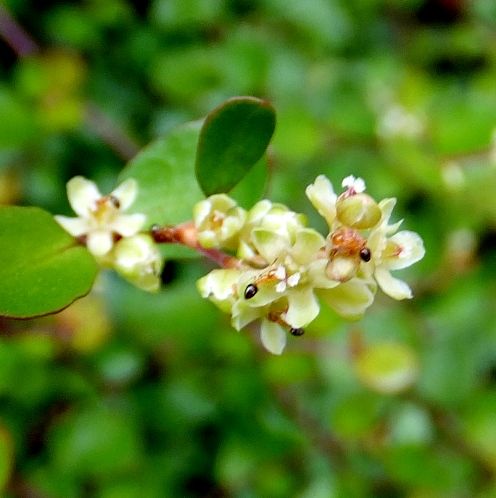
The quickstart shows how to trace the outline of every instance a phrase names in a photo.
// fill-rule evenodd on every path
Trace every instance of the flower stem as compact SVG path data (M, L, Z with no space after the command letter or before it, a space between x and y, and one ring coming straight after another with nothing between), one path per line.
M187 222L176 226L153 226L150 231L153 238L157 243L174 243L186 246L200 253L209 259L213 261L223 268L237 268L241 266L241 261L236 258L217 249L209 249L202 247L198 241L196 228L192 222Z

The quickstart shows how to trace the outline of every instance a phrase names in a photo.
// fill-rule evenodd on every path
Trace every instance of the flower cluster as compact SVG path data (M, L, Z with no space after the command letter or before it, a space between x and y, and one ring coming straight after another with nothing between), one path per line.
M378 203L365 192L365 182L361 179L350 176L343 180L344 191L337 196L329 179L321 175L306 190L307 197L328 224L329 232L326 237L306 225L306 218L286 207L263 199L247 212L225 194L214 195L198 203L194 211L194 221L198 234L198 239L206 248L234 250L239 262L236 268L215 269L198 281L198 288L202 296L210 299L223 311L230 314L234 328L240 330L252 322L259 321L262 344L274 354L280 354L285 346L288 333L299 335L304 334L304 328L316 318L320 309L320 301L324 301L340 315L352 319L360 318L373 301L378 286L387 294L396 299L412 298L412 292L407 284L391 275L391 271L409 266L422 258L425 253L422 240L414 231L398 231L401 221L390 225L390 218L396 199L386 199Z
M322 300L344 318L359 319L372 303L378 286L388 295L399 300L413 297L411 290L406 283L392 276L391 271L409 266L424 257L423 241L414 231L398 231L401 222L390 224L390 218L396 199L385 199L378 203L365 192L365 182L350 175L342 181L343 190L338 196L328 178L321 175L306 190L307 197L329 226L326 237L308 226L305 216L294 212L284 205L265 200L259 201L247 212L226 194L216 194L196 204L193 213L193 223L144 231L146 215L125 213L137 197L137 183L132 179L127 180L107 195L102 195L94 183L82 177L74 177L67 185L69 202L79 217L55 216L58 223L88 248L102 266L112 268L136 286L147 291L159 290L162 261L156 242L183 243L210 256L232 254L226 258L214 258L223 268L213 270L198 281L197 286L202 296L211 300L223 311L230 314L233 327L239 330L254 322L259 322L262 343L271 353L280 354L285 346L288 334L303 335L304 329L318 316Z
M148 291L155 291L159 288L162 263L161 255L151 236L145 233L140 233L146 221L145 214L127 214L123 213L133 204L137 194L137 184L135 180L129 179L125 181L108 195L102 195L94 183L80 176L71 179L67 185L68 201L78 217L54 216L57 221L65 230L85 244L101 265L115 269L118 273L138 287Z

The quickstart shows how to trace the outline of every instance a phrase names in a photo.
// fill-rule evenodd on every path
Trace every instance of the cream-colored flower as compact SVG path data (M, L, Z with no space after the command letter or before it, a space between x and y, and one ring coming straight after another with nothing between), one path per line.
M294 212L282 204L272 202L268 200L262 200L255 204L248 213L246 223L241 235L237 254L239 258L249 260L260 256L253 239L253 235L255 230L261 229L269 231L280 236L285 245L293 243L297 232L306 226L306 217L302 214ZM265 264L271 264L273 260L266 260Z
M373 274L378 284L384 292L395 299L400 300L412 297L412 292L407 283L392 276L390 271L405 268L413 264L423 258L425 251L422 239L416 232L408 231L397 231L402 221L392 225L388 224L397 199L391 198L380 201L379 206L382 212L382 218L380 224L372 230L368 238L368 246L371 252L373 264L368 268L373 268Z
M101 257L107 255L111 250L114 244L114 234L123 237L129 237L139 233L147 218L142 214L122 214L135 200L137 193L137 182L133 179L126 180L108 195L102 196L95 183L77 175L69 181L67 185L68 200L72 208L79 217L73 218L59 215L55 216L56 221L68 232L75 237L85 236L88 249L94 256Z
M194 208L193 213L193 218L197 232L198 240L203 247L208 248L216 248L223 247L229 249L236 249L238 244L240 230L243 228L246 218L246 212L243 208L239 207L235 201L225 194L215 194L197 203Z

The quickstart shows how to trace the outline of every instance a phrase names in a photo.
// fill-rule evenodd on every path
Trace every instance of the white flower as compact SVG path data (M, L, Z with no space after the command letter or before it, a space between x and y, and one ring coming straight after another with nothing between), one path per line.
M121 239L115 246L110 256L113 268L126 279L138 287L149 292L155 292L159 290L160 284L160 276L162 268L162 258L159 249L150 236L146 234L139 234L134 236Z
M76 219L64 216L55 216L56 221L68 232L75 237L86 236L86 243L89 250L92 254L98 257L104 256L110 252L114 244L114 233L123 237L129 237L139 233L147 218L142 214L122 214L134 201L137 194L137 182L133 179L129 179L124 182L108 195L102 196L94 182L80 176L71 179L67 185L68 200L75 213L79 215Z
M259 256L253 237L254 232L258 229L264 229L280 236L281 240L285 240L284 245L291 244L294 240L297 232L306 226L306 219L304 215L292 211L284 205L266 200L261 200L253 206L248 213L246 223L241 235L237 256L242 259L250 260ZM270 260L265 260L266 265L272 263L276 256ZM278 250L272 252L275 253L280 251Z
M230 249L236 249L238 244L240 230L242 229L246 218L246 211L237 205L235 201L225 194L215 194L197 203L194 208L193 213L194 222L198 232L198 239L201 245L206 248L215 248L224 247Z
M396 199L392 198L383 200L379 203L382 213L382 219L378 226L371 231L368 240L368 246L371 252L375 279L384 292L395 299L400 300L412 297L412 291L406 283L392 276L390 271L405 268L413 264L423 258L425 251L422 239L417 233L410 231L397 231L402 221L392 225L388 224Z

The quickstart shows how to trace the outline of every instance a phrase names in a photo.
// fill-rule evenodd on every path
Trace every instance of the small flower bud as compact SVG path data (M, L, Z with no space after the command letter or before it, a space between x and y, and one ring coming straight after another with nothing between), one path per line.
M162 260L160 252L150 236L143 234L139 234L132 237L124 238L117 243L114 250L110 256L110 263L116 271L133 284L142 289L151 292L158 291L160 284L160 275L162 267Z
M203 247L208 248L215 248L224 247L230 249L235 249L239 242L239 234L246 220L246 211L237 205L236 202L225 194L215 194L206 199L199 202L194 208L193 217L195 226L198 231L198 240Z
M338 219L343 225L358 229L368 229L373 227L381 220L381 210L375 201L369 195L362 193L351 195L351 196L339 198L336 205Z

